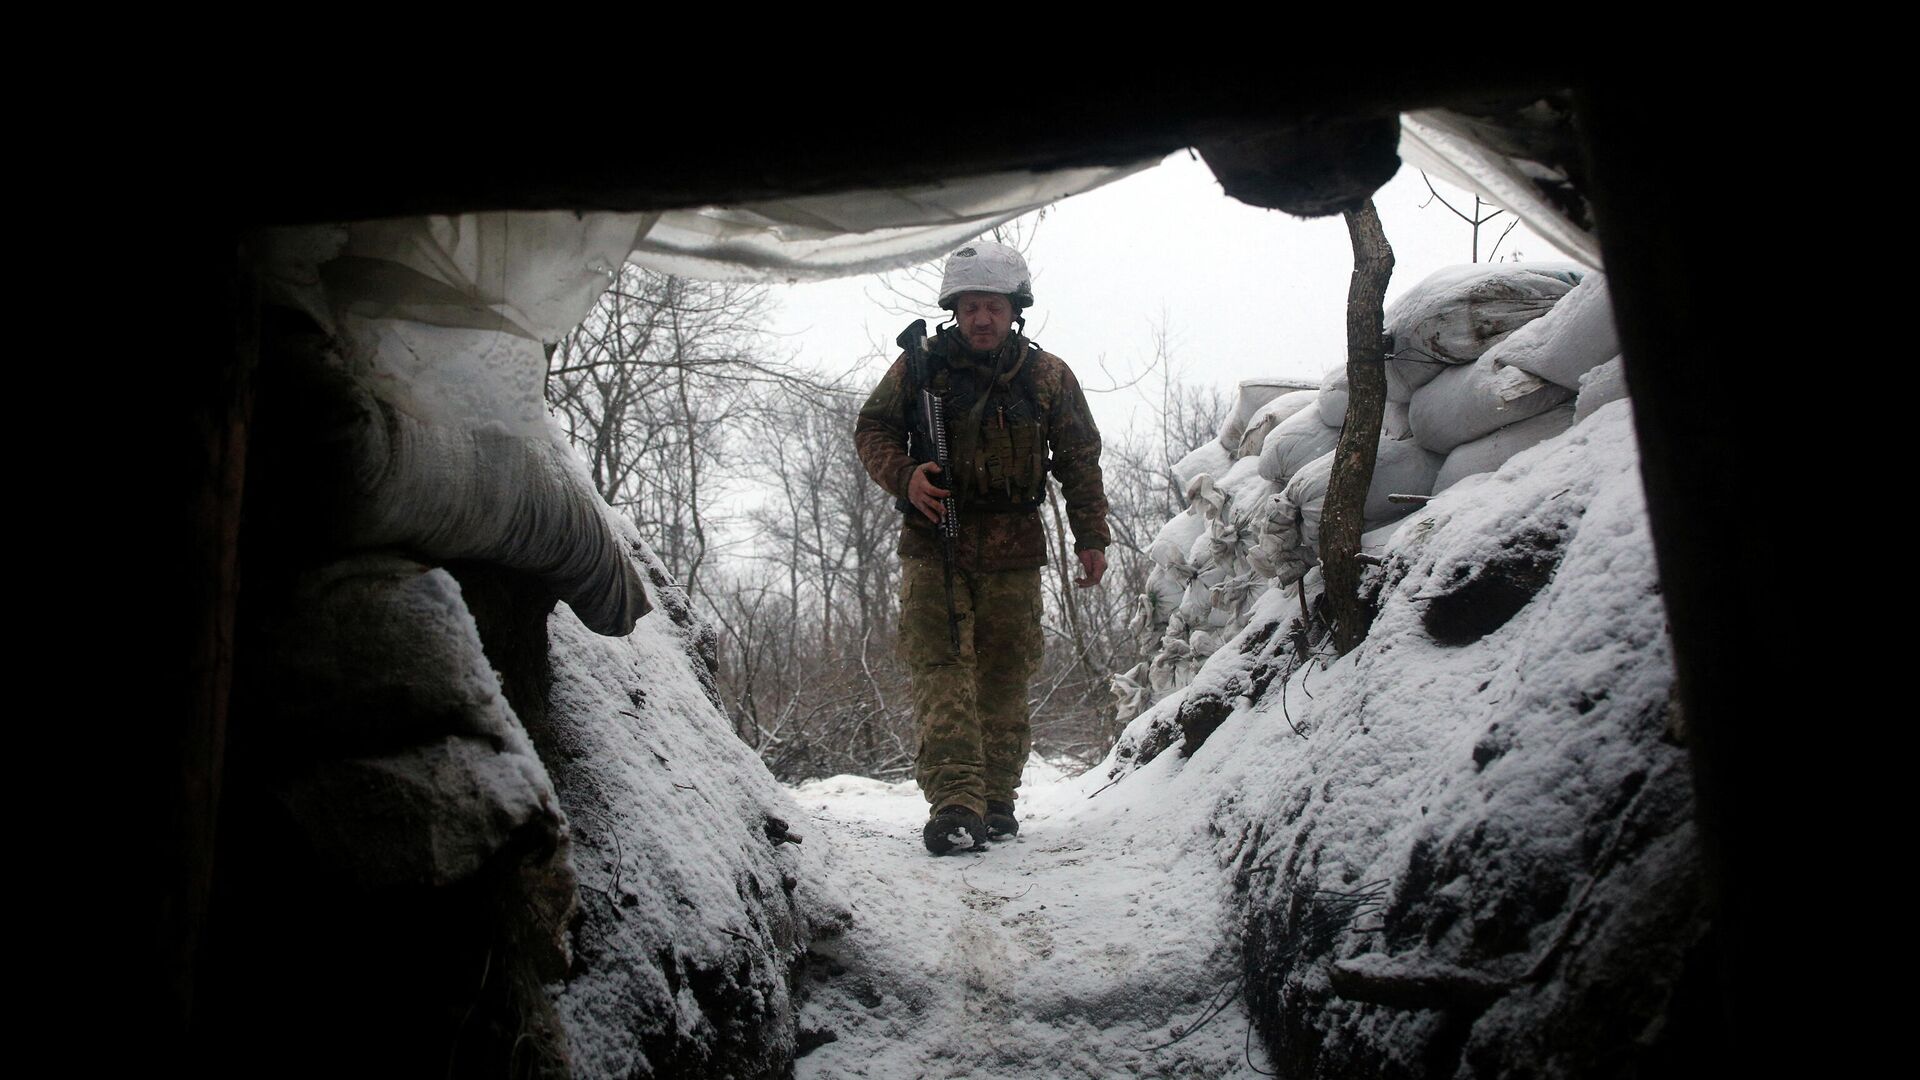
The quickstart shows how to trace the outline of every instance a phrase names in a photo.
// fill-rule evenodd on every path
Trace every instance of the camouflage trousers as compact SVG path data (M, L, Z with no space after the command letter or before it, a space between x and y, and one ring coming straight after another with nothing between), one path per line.
M987 801L1012 803L1032 745L1026 692L1042 653L1040 567L990 571L954 571L954 610L959 618L960 653L955 657L950 647L941 561L903 558L900 649L911 676L912 694L919 730L915 778L933 809L957 804L984 815Z

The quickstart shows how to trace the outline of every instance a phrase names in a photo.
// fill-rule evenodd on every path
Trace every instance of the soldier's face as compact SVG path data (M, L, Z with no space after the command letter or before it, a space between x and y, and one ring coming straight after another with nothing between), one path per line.
M981 292L962 292L955 299L955 317L957 325L971 348L980 351L990 351L998 348L1006 339L1011 329L1014 315L1014 310L1006 295Z

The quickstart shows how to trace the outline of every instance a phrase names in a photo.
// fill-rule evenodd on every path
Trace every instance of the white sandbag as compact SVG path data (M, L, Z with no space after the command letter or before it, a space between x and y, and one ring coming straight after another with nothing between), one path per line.
M1581 271L1543 264L1463 264L1437 270L1386 307L1385 328L1392 340L1394 358L1388 361L1388 399L1408 402L1415 391L1437 377L1449 365L1473 362L1495 343L1544 314L1579 281Z
M1116 673L1110 677L1110 689L1115 700L1114 713L1116 720L1123 725L1139 715L1151 703L1149 663L1144 661L1123 673Z
M1339 429L1325 424L1317 408L1302 410L1280 424L1267 436L1258 459L1260 475L1274 483L1283 484L1308 463L1334 449L1338 442Z
M1211 601L1215 610L1231 611L1237 624L1244 625L1244 620L1255 602L1271 587L1272 581L1265 575L1252 573L1225 580L1211 589Z
M1389 400L1384 407L1382 436L1388 438L1398 440L1412 438L1409 403Z
M1619 355L1589 371L1582 376L1575 406L1574 420L1577 424L1602 406L1612 401L1626 398L1628 394L1624 376L1623 361Z
M1182 597L1170 620L1169 633L1173 632L1175 620L1182 625L1191 627L1205 625L1211 613L1209 590L1210 586L1200 581L1199 576L1195 574L1184 586Z
M1304 388L1299 380L1272 378L1246 379L1239 383L1234 405L1225 419L1218 441L1222 448L1232 452L1238 449L1255 413L1263 406L1282 394Z
M1342 367L1330 371L1316 402L1322 422L1337 431L1343 427L1349 396L1346 368ZM1384 407L1382 434L1386 438L1402 439L1411 437L1409 406L1405 399L1396 400L1390 395Z
M1504 426L1535 416L1569 401L1574 393L1554 383L1541 382L1531 392L1508 401L1500 395L1501 372L1487 355L1472 364L1451 368L1415 392L1410 404L1409 417L1414 441L1429 451L1445 455L1461 445L1487 435Z
M1388 501L1391 494L1431 494L1443 457L1424 450L1413 440L1383 440L1378 444L1375 467L1363 508L1363 525L1366 530L1398 519L1415 510L1415 505ZM1320 545L1319 529L1327 486L1330 481L1334 454L1329 453L1300 470L1289 483L1285 496L1300 510L1302 543L1317 552Z
M1252 539L1248 547L1247 559L1254 572L1284 584L1298 579L1312 563L1313 555L1301 546L1298 510L1282 491L1264 500L1253 520Z
M1197 660L1203 660L1219 649L1237 633L1237 629L1224 625L1220 625L1194 631L1188 639L1192 657Z
M1312 388L1284 393L1265 404L1250 419L1235 456L1240 459L1261 453L1266 436L1281 423L1302 410L1314 406L1319 392Z
M1186 586L1185 574L1162 567L1156 567L1148 576L1143 593L1146 628L1156 636L1163 631L1170 617L1179 608L1184 597Z
M1348 373L1344 363L1328 370L1323 378L1317 400L1318 411L1323 424L1336 428L1343 427L1348 401Z
M1405 521L1405 517L1376 527L1369 528L1361 537L1361 551L1372 554L1379 554L1383 553L1392 537Z
M1518 369L1571 390L1579 391L1580 376L1620 353L1605 277L1598 273L1589 274L1543 316L1522 326L1486 352L1496 363Z
M1265 498L1272 490L1272 484L1259 473L1259 459L1250 457L1236 461L1226 475L1218 481L1218 487L1228 496L1221 508L1221 516L1232 517L1237 510L1242 518L1249 505Z
M1178 640L1176 649L1174 639L1170 636L1149 664L1148 676L1150 689L1156 698L1163 697L1185 685L1191 678L1182 679L1183 667L1188 651L1183 638Z
M1216 474L1204 472L1194 477L1186 486L1184 493L1187 511L1209 520L1218 516L1228 499L1227 491L1216 482Z
M1205 530L1205 519L1199 514L1186 509L1162 526L1149 548L1149 556L1158 566L1181 570L1191 569L1186 558L1195 541Z
M1562 433L1574 423L1574 406L1562 405L1539 415L1503 427L1486 436L1461 445L1448 454L1433 484L1433 491L1436 495L1466 476L1494 471L1519 452Z
M1217 442L1208 442L1190 452L1171 467L1178 488L1183 491L1201 474L1223 475L1232 464L1232 454Z

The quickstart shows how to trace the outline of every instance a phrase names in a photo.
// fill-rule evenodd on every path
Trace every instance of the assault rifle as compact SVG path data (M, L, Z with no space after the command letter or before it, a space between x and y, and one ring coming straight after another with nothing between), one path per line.
M943 399L930 390L931 366L926 347L926 324L924 320L916 320L896 338L896 343L906 353L908 386L919 394L919 408L911 441L916 459L935 461L944 487L951 491L953 485L949 469L949 446ZM950 494L942 498L942 516L935 528L941 544L950 650L956 658L960 651L959 629L960 619L954 606L954 545L958 527L955 498ZM919 512L909 501L909 513Z

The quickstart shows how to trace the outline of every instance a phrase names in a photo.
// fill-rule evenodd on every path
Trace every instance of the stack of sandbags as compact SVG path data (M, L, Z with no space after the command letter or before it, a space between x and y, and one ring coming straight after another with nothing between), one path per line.
M1460 445L1447 455L1433 483L1433 493L1438 494L1466 476L1496 470L1507 460L1519 452L1564 432L1575 422L1575 408L1571 405L1562 405L1539 415L1502 427L1479 439Z
M1317 407L1301 410L1277 425L1265 438L1258 460L1260 476L1278 485L1284 485L1302 467L1333 450L1337 443L1340 429L1338 424L1330 426L1323 421Z
M1149 556L1155 566L1148 576L1142 602L1142 631L1148 636L1157 637L1166 631L1170 619L1182 604L1188 585L1196 575L1189 558L1196 541L1206 533L1206 521L1202 515L1189 510L1177 515L1163 526L1149 547Z
M1318 412L1323 423L1338 432L1343 426L1348 403L1348 375L1346 366L1342 364L1331 369L1325 375L1317 402ZM1390 400L1385 403L1382 420L1382 437L1402 440L1411 436L1409 408L1405 401Z
M1238 453L1255 415L1266 405L1281 395L1296 391L1312 389L1312 384L1290 379L1273 378L1244 380L1239 384L1234 403L1223 424L1217 444L1236 456L1245 456Z
M1216 441L1209 441L1186 455L1171 467L1177 489L1186 492L1202 476L1223 476L1233 463L1233 453Z
M1399 519L1412 511L1416 505L1389 501L1390 494L1430 495L1444 458L1423 449L1415 441L1383 439L1378 443L1376 460L1363 511L1364 527L1369 530ZM1290 481L1285 496L1298 509L1300 542L1311 552L1319 551L1319 530L1327 487L1330 481L1334 455L1330 453L1301 469Z
M1502 370L1490 354L1471 364L1449 368L1415 392L1408 410L1414 440L1427 450L1444 455L1452 452L1455 448L1488 435L1505 426L1540 415L1573 399L1574 391L1531 377L1502 379Z
M1582 376L1620 353L1605 276L1592 272L1541 317L1526 324L1489 349L1486 354L1497 366L1512 367L1576 393L1580 390Z
M1300 578L1314 563L1316 555L1302 544L1299 529L1299 511L1283 491L1269 496L1259 507L1253 521L1253 537L1248 550L1248 560L1255 573L1263 575L1278 584L1288 584Z
M1387 367L1389 401L1409 402L1416 391L1452 366L1472 363L1502 339L1545 313L1581 280L1582 270L1533 264L1475 264L1441 268L1397 299L1385 311L1385 329L1392 339L1393 356Z
M1125 672L1112 675L1110 679L1110 688L1115 700L1115 714L1118 721L1123 726L1141 713L1151 702L1152 696L1150 688L1150 664L1144 661Z
M1277 396L1258 409L1249 420L1235 455L1236 459L1260 454L1267 436L1281 423L1302 411L1314 407L1319 396L1319 390L1309 388L1291 391Z
M1625 390L1611 379L1618 366L1607 367L1619 349L1604 275L1589 274L1544 315L1516 329L1489 348L1472 366L1450 369L1416 391L1409 409L1416 437L1426 448L1449 455L1434 488L1442 491L1465 476L1493 471L1518 452L1563 432L1582 415L1569 402L1591 382L1590 411Z

